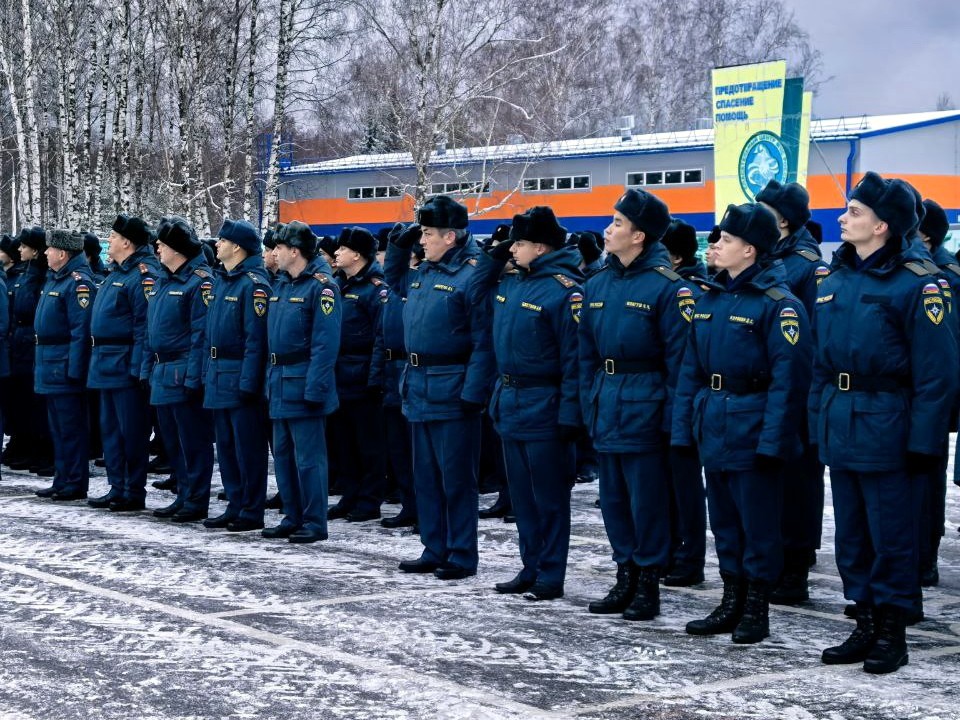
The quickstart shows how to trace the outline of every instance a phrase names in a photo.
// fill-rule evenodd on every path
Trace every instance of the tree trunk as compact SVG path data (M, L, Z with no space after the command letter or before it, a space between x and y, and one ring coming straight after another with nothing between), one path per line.
M275 88L273 135L271 144L269 164L264 191L263 203L264 209L259 228L262 235L267 226L277 220L279 176L279 154L284 117L284 106L287 83L289 56L289 44L293 23L293 14L290 0L280 0L280 10L277 66Z
M247 68L246 123L245 149L243 213L243 217L252 220L252 190L254 181L253 158L256 151L254 146L255 138L255 125L254 104L256 84L255 68L257 41L258 0L251 0L249 42ZM258 217L258 226L262 225L262 220Z
M99 67L101 75L101 93L99 110L100 114L100 157L94 152L90 157L92 181L89 186L90 191L91 225L99 228L101 221L102 186L105 174L106 146L106 137L108 121L109 73L109 58L111 53L113 32L115 21L111 11L107 26L105 37L104 50L99 56Z
M26 126L28 169L28 205L26 221L31 224L40 224L42 216L41 193L41 173L39 129L36 117L34 83L34 66L32 29L33 25L30 7L30 0L21 0L22 20L22 37L24 72L24 105L26 120Z
M20 103L16 95L14 83L8 58L8 48L3 37L0 37L0 72L4 77L12 115L18 156L13 163L15 170L14 186L19 192L14 191L13 195L16 199L12 205L11 232L15 233L18 229L17 220L22 219L23 226L29 223L24 211L24 199L22 195L26 190L27 184L27 139L20 107Z

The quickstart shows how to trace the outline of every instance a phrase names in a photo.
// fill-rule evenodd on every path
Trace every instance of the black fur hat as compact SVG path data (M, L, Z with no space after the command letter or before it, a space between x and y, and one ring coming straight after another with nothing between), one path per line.
M949 222L946 213L940 205L931 199L925 199L922 204L925 210L925 214L919 228L920 232L929 238L931 243L934 247L938 247L943 244L949 229Z
M908 184L898 179L885 179L875 172L868 171L851 192L850 199L858 201L872 210L880 220L885 221L894 237L904 237L917 225L916 201L912 190Z
M656 196L648 192L631 188L626 191L615 204L615 209L627 217L636 228L645 233L647 244L660 240L666 232L671 220L670 214L666 204Z
M317 248L333 258L334 255L338 246L337 241L331 236L323 236L318 238L317 243Z
M466 229L468 225L468 213L466 207L445 195L438 195L429 199L417 212L417 222L422 226L449 229Z
M274 226L269 227L263 237L263 246L272 251L276 246L276 237L282 230L285 224L277 222Z
M524 240L546 244L558 249L565 244L567 232L558 222L551 208L544 206L538 206L529 209L525 213L515 215L509 235L511 241Z
M378 247L378 240L367 229L360 227L346 227L341 230L338 241L338 247L345 247L356 252L368 260L372 260L376 255Z
M766 186L756 197L756 201L764 203L772 207L787 221L790 231L794 232L805 224L811 217L809 206L809 193L803 186L795 182L782 185L775 180L770 180Z
M20 249L20 244L19 240L8 234L3 234L0 238L0 250L11 258L15 264L21 262Z
M202 252L202 246L192 226L184 218L177 216L171 216L166 224L162 226L156 241L169 247L189 259L193 259Z
M40 226L24 227L20 232L18 239L21 245L25 245L42 254L46 247L46 232Z
M298 221L292 221L284 226L281 232L278 233L275 239L278 245L282 244L299 249L302 255L307 259L311 259L316 255L317 249L317 238L309 226L302 222Z
M139 217L120 214L114 221L111 229L129 240L135 245L139 247L150 243L154 240L154 233L146 222Z
M82 233L85 254L92 256L94 255L99 256L102 251L102 246L99 238L92 232L87 231Z
M734 236L755 247L759 255L767 254L773 250L780 238L780 234L775 217L769 210L758 203L751 203L739 205L729 204L719 226L720 230Z
M602 254L602 238L598 241L599 235L591 231L583 231L571 234L570 239L571 244L575 244L578 249L585 264L589 265L597 261Z
M681 257L685 261L689 261L695 258L699 245L695 228L690 224L678 219L673 219L666 233L661 241L671 254Z

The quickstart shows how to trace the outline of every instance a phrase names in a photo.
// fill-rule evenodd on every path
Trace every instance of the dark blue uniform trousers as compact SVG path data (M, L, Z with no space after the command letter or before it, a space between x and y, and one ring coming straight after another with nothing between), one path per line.
M673 555L674 573L685 573L703 569L705 564L706 542L706 498L702 468L696 452L688 454L670 453L670 469L676 516L676 527L673 532L680 542Z
M824 498L824 466L820 462L817 453L804 436L802 441L800 457L786 464L783 471L783 506L786 511L782 513L782 532L785 563L798 569L807 567L810 553L820 548ZM806 428L806 416L800 426Z
M424 545L423 560L439 563L449 562L475 572L478 564L478 472L480 439L480 414L457 419L410 423L412 437L415 489L421 541Z
M66 493L87 492L89 485L89 419L86 392L79 393L49 394L45 395L51 438L53 443L55 475L53 485L57 490Z
M721 573L748 580L774 584L783 570L783 547L781 534L782 480L780 471L772 473L755 470L740 470L725 472L706 472L706 485L709 513Z
M283 500L285 517L281 523L282 527L296 529L302 528L322 535L327 535L328 485L328 466L325 430L326 418L322 416L273 420L274 456L274 468L279 491Z
M520 554L523 565L521 576L551 586L563 588L569 548L571 519L570 494L576 475L576 444L558 440L518 441L503 439L503 448L511 499L517 522Z
M177 480L177 503L186 511L208 511L209 505L211 480L213 465L213 438L209 414L198 399L191 399L186 402L157 406L157 415L162 437Z
M359 513L379 512L385 493L385 474L382 406L378 400L364 398L347 400L341 399L332 436L337 444L337 452L343 465L343 483L340 506Z
M100 391L100 423L105 466L110 487L109 496L117 498L124 498L134 501L143 501L146 495L147 468L149 459L149 437L151 429L148 395L139 386L119 389L104 389Z
M939 467L933 472L918 475L917 479L923 484L922 509L919 528L919 560L921 568L930 567L936 562L941 539L944 534L946 494L946 474L949 456L949 437L944 443Z
M412 444L409 424L402 412L400 407L384 407L385 440L390 463L400 494L402 504L401 515L416 518L417 514L413 477L412 456Z
M618 565L632 561L637 567L664 568L669 564L671 533L669 515L671 485L666 449L648 453L613 453L599 452L599 486L601 511L607 535L613 550L613 559Z
M213 410L217 455L221 478L228 503L226 513L230 517L259 522L263 521L266 496L268 461L268 420L264 419L262 403L252 402L233 408Z
M919 591L917 534L923 483L913 478L904 470L868 473L831 469L831 484L836 528L835 533L836 561L843 582L845 598L856 602L894 606L907 610L913 608Z

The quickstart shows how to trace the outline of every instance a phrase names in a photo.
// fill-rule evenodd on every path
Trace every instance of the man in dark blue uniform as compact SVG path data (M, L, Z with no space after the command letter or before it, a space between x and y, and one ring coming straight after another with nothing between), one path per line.
M590 603L589 611L602 614L621 613L627 620L651 620L660 613L659 590L660 573L670 562L671 531L669 517L671 489L667 435L678 366L695 301L695 289L670 269L669 254L660 242L670 223L669 209L660 199L650 193L630 189L616 202L612 221L605 231L606 266L586 281L580 327L580 390L584 421L600 457L600 507L618 571L616 584L603 599Z
M150 419L148 396L141 384L140 377L145 351L147 323L147 296L154 288L162 269L150 246L153 239L152 231L141 218L119 215L114 222L108 240L108 253L111 263L109 279L102 284L92 307L91 334L92 352L87 384L89 388L100 391L100 420L105 465L110 488L106 495L87 501L93 507L121 511L143 510L145 505Z
M383 271L376 259L377 239L368 231L359 227L347 227L341 232L336 257L338 269L336 276L342 301L341 339L336 371L339 408L331 421L335 446L329 451L339 457L341 467L349 469L340 501L328 510L328 519L344 518L352 522L361 522L380 518L380 507L384 498L385 471L382 414L382 390L379 384L371 384L371 361L377 330L381 322L382 307L388 296L388 289L383 279Z
M424 549L419 558L399 563L404 572L433 572L439 579L452 580L475 575L477 566L478 490L477 474L480 437L480 414L486 401L494 369L490 333L490 312L485 291L474 284L479 247L467 229L467 208L446 196L434 196L418 210L417 224L404 231L388 248L387 262L408 263L411 244L419 237L426 258L410 276L411 280L403 292L407 299L404 309L405 348L409 354L400 385L404 413L410 422L413 440L414 473L420 534Z
M0 456L4 465L18 452L17 444L14 440L17 427L17 421L23 414L20 408L17 413L12 413L12 396L8 377L10 373L10 338L12 331L13 282L22 269L18 240L5 233L0 239L0 270L3 280L3 295L2 302L5 310L0 317L0 322L3 326L0 335L0 341L3 345L0 363L5 363L5 371L0 383L0 442L2 442L3 432L7 432L11 438Z
M53 444L56 473L51 488L38 491L38 495L56 500L73 500L86 498L89 482L89 428L85 386L90 358L90 334L91 308L97 293L83 249L82 237L67 230L53 230L48 233L46 256L49 269L37 308L34 324L36 335L36 358L35 391L46 396L48 417Z
M184 218L175 217L159 229L157 242L161 264L165 269L148 298L148 347L140 377L150 381L152 405L156 407L162 436L177 479L177 499L168 506L154 511L154 515L177 522L193 522L207 518L213 465L212 429L209 415L203 408L203 367L207 353L204 335L207 311L212 291L212 278L194 230Z
M935 586L939 583L938 553L940 542L944 533L945 515L946 473L949 455L949 435L943 438L943 450L939 467L923 476L927 483L920 526L919 560L921 585L925 587ZM941 274L940 283L948 313L948 319L953 321L952 325L956 330L958 308L957 303L960 298L960 265L952 254L942 246L949 230L949 222L943 208L935 201L927 199L922 202L925 213L918 230L919 237L930 253ZM951 433L957 431L957 413L955 408L948 428ZM959 470L955 462L955 473Z
M917 530L921 486L914 473L930 471L939 465L942 447L957 390L957 347L945 321L947 309L941 286L905 237L917 221L914 196L907 184L868 172L852 192L846 212L839 218L843 243L835 255L831 274L819 286L816 311L817 345L810 399L811 433L819 447L821 460L830 467L836 530L836 556L846 598L857 603L857 628L843 644L825 649L822 658L827 664L863 662L865 672L890 673L908 662L904 617L914 606L919 574Z
M266 494L268 455L267 437L268 425L263 412L263 384L267 354L267 309L272 290L263 264L260 238L254 226L246 221L225 219L218 235L217 257L222 265L216 272L207 312L205 341L208 351L204 385L204 406L213 413L218 463L228 505L223 514L203 521L206 528L226 528L233 532L263 529Z
M784 468L784 508L790 510L782 514L782 529L784 545L784 571L771 595L771 603L794 605L808 599L808 569L820 545L824 499L824 465L819 461L815 444L810 442L805 418L800 426L802 453L796 462L787 463ZM782 261L787 277L787 287L804 305L808 318L813 318L818 285L830 272L822 258L819 245L805 227L811 216L808 191L797 183L781 184L772 179L757 196L757 201L769 210L776 219L780 238L771 256Z
M0 244L0 252L3 263L0 267L0 393L2 397L0 401L0 446L3 442L5 418L9 410L7 403L8 394L7 386L10 370L9 338L10 332L10 297L7 290L7 267L13 267L11 255L12 249L12 238L6 234Z
M325 429L326 419L337 407L335 368L340 342L342 309L339 291L328 264L318 254L317 238L306 224L296 221L287 224L275 238L279 273L268 311L268 336L269 362L266 384L274 437L273 451L277 484L284 503L285 517L278 526L264 529L262 535L268 538L287 538L290 543L311 543L327 539L328 469Z
M509 257L520 272L504 274L496 288L493 306L493 341L499 374L489 409L502 441L508 481L520 539L521 570L512 580L496 584L498 593L520 593L529 590L529 599L548 600L563 596L570 532L570 493L576 474L575 444L581 425L578 391L578 351L577 330L583 299L578 250L565 245L566 234L549 207L536 207L514 217L509 240L496 246L480 262L495 264L488 277L496 281Z

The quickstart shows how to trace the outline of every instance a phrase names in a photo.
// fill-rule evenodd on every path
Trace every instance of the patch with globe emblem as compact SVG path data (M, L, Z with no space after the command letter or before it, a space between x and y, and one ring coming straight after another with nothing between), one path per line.
M764 130L756 133L749 138L743 147L738 161L738 176L742 190L752 203L755 199L757 194L764 189L771 179L785 184L788 173L787 152L779 136L771 132Z
M780 313L780 325L782 334L791 345L796 345L800 337L799 319L797 311L792 308L788 307L782 309Z
M692 322L695 310L695 300L693 296L693 291L687 287L682 287L677 292L678 306L682 316L688 322Z
M923 301L923 307L925 314L933 324L938 325L942 322L945 312L944 300L940 294L940 287L936 284L930 283L925 285L922 291Z

